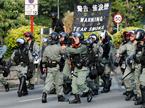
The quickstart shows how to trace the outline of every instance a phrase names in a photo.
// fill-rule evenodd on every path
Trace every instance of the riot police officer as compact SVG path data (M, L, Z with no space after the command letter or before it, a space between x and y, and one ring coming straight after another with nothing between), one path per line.
M144 80L145 74L145 69L144 71L145 63L144 61L145 57L145 42L144 44L145 38L144 39L145 33L145 31L143 30L139 30L141 29L137 30L136 31L136 40L139 41L138 48L136 52L135 59L135 61L139 62L141 65L141 73L137 74L137 78L139 74L140 75L140 79L136 79L139 81L135 84L140 85L141 97L138 97L136 103L135 102L136 105L141 104L142 104L141 108L145 108L145 78Z
M109 33L106 32L102 33L101 38L103 51L102 60L102 64L104 64L104 72L101 77L103 81L103 91L102 89L101 93L108 93L110 90L111 84L111 80L110 76L111 70L110 55L112 48L111 37L107 34Z
M90 69L88 80L90 88L92 88L92 89L94 93L94 95L98 95L99 85L99 76L101 75L102 71L102 69L105 67L101 66L100 62L101 63L103 53L103 49L100 42L99 43L99 39L96 34L91 34L88 39L89 43L88 48L88 52L89 54L87 55L91 56L89 58L90 63L89 64L89 71Z
M125 60L127 55L126 51L120 56L122 57L118 58L118 60L122 73L123 75L126 67ZM123 39L121 45L120 44L119 48L128 43L129 42L129 38L130 36L129 32L125 31L123 33ZM126 92L124 92L123 95L126 95Z
M69 64L69 62L67 54L63 54L61 58L60 67L63 73L63 77L64 83L63 85L64 89L64 94L66 94L70 93L72 89L71 88L71 75L70 71L71 71ZM63 48L63 46L68 46L69 45L69 41L70 37L69 34L65 33L66 32L61 32L60 35L59 42L60 40L60 44Z
M29 73L27 73L28 66L30 62L32 59L31 53L30 52L28 48L25 43L24 39L20 38L19 37L16 41L18 48L14 50L13 54L12 55L10 60L12 64L13 63L18 67L16 68L18 73L17 74L20 82L18 90L18 92L17 92L19 97L23 96L28 95L27 85L26 84L26 80L30 78L31 77Z
M33 34L30 32L25 32L24 35L27 42L29 46L29 49L33 58L33 59L32 63L29 64L28 71L30 71L31 75L32 73L32 78L29 79L29 82L28 87L30 90L34 89L34 85L36 81L35 80L35 73L36 75L35 71L35 67L34 63L37 59L38 61L38 59L40 56L39 52L40 54L40 50L38 44L35 42Z
M64 52L59 44L58 45L59 40L58 33L54 32L50 35L51 40L51 44L45 48L42 59L43 69L43 71L47 72L47 76L45 82L44 89L43 87L42 99L42 103L46 103L47 101L47 93L51 91L52 88L53 90L53 84L55 84L56 91L59 103L60 102L66 101L65 100L63 92L63 75L60 71L59 67L59 63L61 58L61 54L64 53Z
M42 46L40 50L41 52L41 59L43 57L43 53L45 49L48 45L49 43L48 38L43 38L43 39L42 43L43 41ZM43 70L42 63L42 59L40 62L40 72L41 70L40 78L44 80L44 82L47 74L48 73L44 73Z
M119 48L117 52L117 56L119 56L125 52L127 53L127 56L125 62L126 60L125 64L126 62L126 66L123 76L123 82L125 86L126 90L126 96L125 100L127 100L127 101L131 99L133 96L134 98L134 91L132 83L133 79L133 72L135 68L134 66L134 62L133 57L135 53L136 49L136 43L134 31L129 31L129 42L123 45Z
M143 52L144 49L143 48L144 41L143 40L145 34L144 30L138 29L139 30L135 30L135 36L137 41L136 46L136 51L134 56L135 68L133 73L134 81L134 87L135 85L134 89L135 97L134 96L135 104L136 105L140 105L142 102L141 92L140 87L140 82L139 78L141 74L141 69L142 71L141 67L142 69L141 65L141 61L144 50Z
M86 81L86 79L89 73L89 71L87 67L87 62L85 58L86 58L87 54L87 49L86 45L82 44L84 40L84 36L83 33L79 32L75 32L74 37L72 37L74 41L74 42L71 46L66 48L66 51L69 55L70 53L70 62L72 70L71 69L72 79L72 92L74 95L74 99L69 101L70 104L74 104L81 103L80 97L80 93L84 93L83 92L87 94L87 100L89 103L92 99L92 92L88 87Z
M3 77L7 77L10 72L9 68L6 66L6 62L2 59L4 59L4 54L6 53L7 49L8 48L4 45L0 45L0 81L4 86L6 92L10 91L9 90L9 84L5 78Z

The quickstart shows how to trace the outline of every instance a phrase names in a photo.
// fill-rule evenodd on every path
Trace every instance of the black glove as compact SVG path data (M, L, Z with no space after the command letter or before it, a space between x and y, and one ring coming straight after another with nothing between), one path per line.
M114 66L118 67L119 65L119 63L118 62L114 62Z
M3 76L6 77L9 75L10 71L8 67L4 67L3 70L4 71Z
M28 70L26 74L27 78L27 80L31 79L33 76L33 72L32 72Z
M89 73L89 78L93 80L94 78L95 80L98 75L98 73L96 69L92 69Z

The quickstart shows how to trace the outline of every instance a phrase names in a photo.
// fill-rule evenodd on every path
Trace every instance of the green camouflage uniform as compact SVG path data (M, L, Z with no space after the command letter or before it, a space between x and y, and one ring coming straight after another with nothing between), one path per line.
M84 66L83 65L82 69L80 69L75 66L74 72L72 74L72 86L71 84L72 88L72 93L75 94L79 94L83 92L88 92L89 88L87 87L86 78L88 76L89 72L88 68ZM83 55L87 54L87 47L84 45L82 45L78 48L74 48L70 47L66 48L66 52L70 54L78 54Z
M123 81L125 85L126 91L132 91L134 87L132 84L133 78L133 72L132 72L134 68L134 63L131 64L133 65L127 65L125 71L123 75ZM135 46L132 42L129 42L123 45L119 48L117 53L119 54L123 54L126 50L127 52L127 57L128 57L135 53L136 48L136 44Z
M102 58L103 52L103 48L102 48L100 43L98 41L97 45L95 42L93 45L93 50L98 57L97 58L98 60L96 61L100 63ZM94 94L96 92L97 94L97 92L99 88L99 75L95 78L97 79L92 80L89 78L87 78L89 87L93 89L92 90L94 91ZM97 91L96 91L96 90L97 90Z
M42 59L42 62L48 62L48 58L49 59L53 62L53 61L56 62L57 62L57 65L53 67L50 68L48 65L47 72L47 76L45 82L44 89L43 87L43 92L47 93L51 91L51 88L52 90L55 83L55 86L57 95L63 95L63 73L61 73L59 69L59 65L58 63L59 63L61 58L61 54L65 52L62 50L60 45L54 44L56 45L50 45L45 48Z

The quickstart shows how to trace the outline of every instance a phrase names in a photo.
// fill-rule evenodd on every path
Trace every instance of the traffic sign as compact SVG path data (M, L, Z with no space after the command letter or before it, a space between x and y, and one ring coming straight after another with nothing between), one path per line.
M38 0L25 0L25 15L38 15Z
M113 18L114 22L118 24L122 22L123 19L122 16L123 15L117 14L113 16L115 17Z
M38 4L38 0L25 0L25 6L27 4L31 5L34 4L32 5L36 4L34 5Z
M25 5L25 15L38 15L38 5Z

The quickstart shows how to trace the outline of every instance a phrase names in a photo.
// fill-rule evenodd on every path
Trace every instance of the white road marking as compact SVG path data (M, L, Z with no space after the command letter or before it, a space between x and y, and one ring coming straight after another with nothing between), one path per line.
M21 103L31 101L33 101L41 99L42 98L33 98L35 99L30 99L18 101Z

